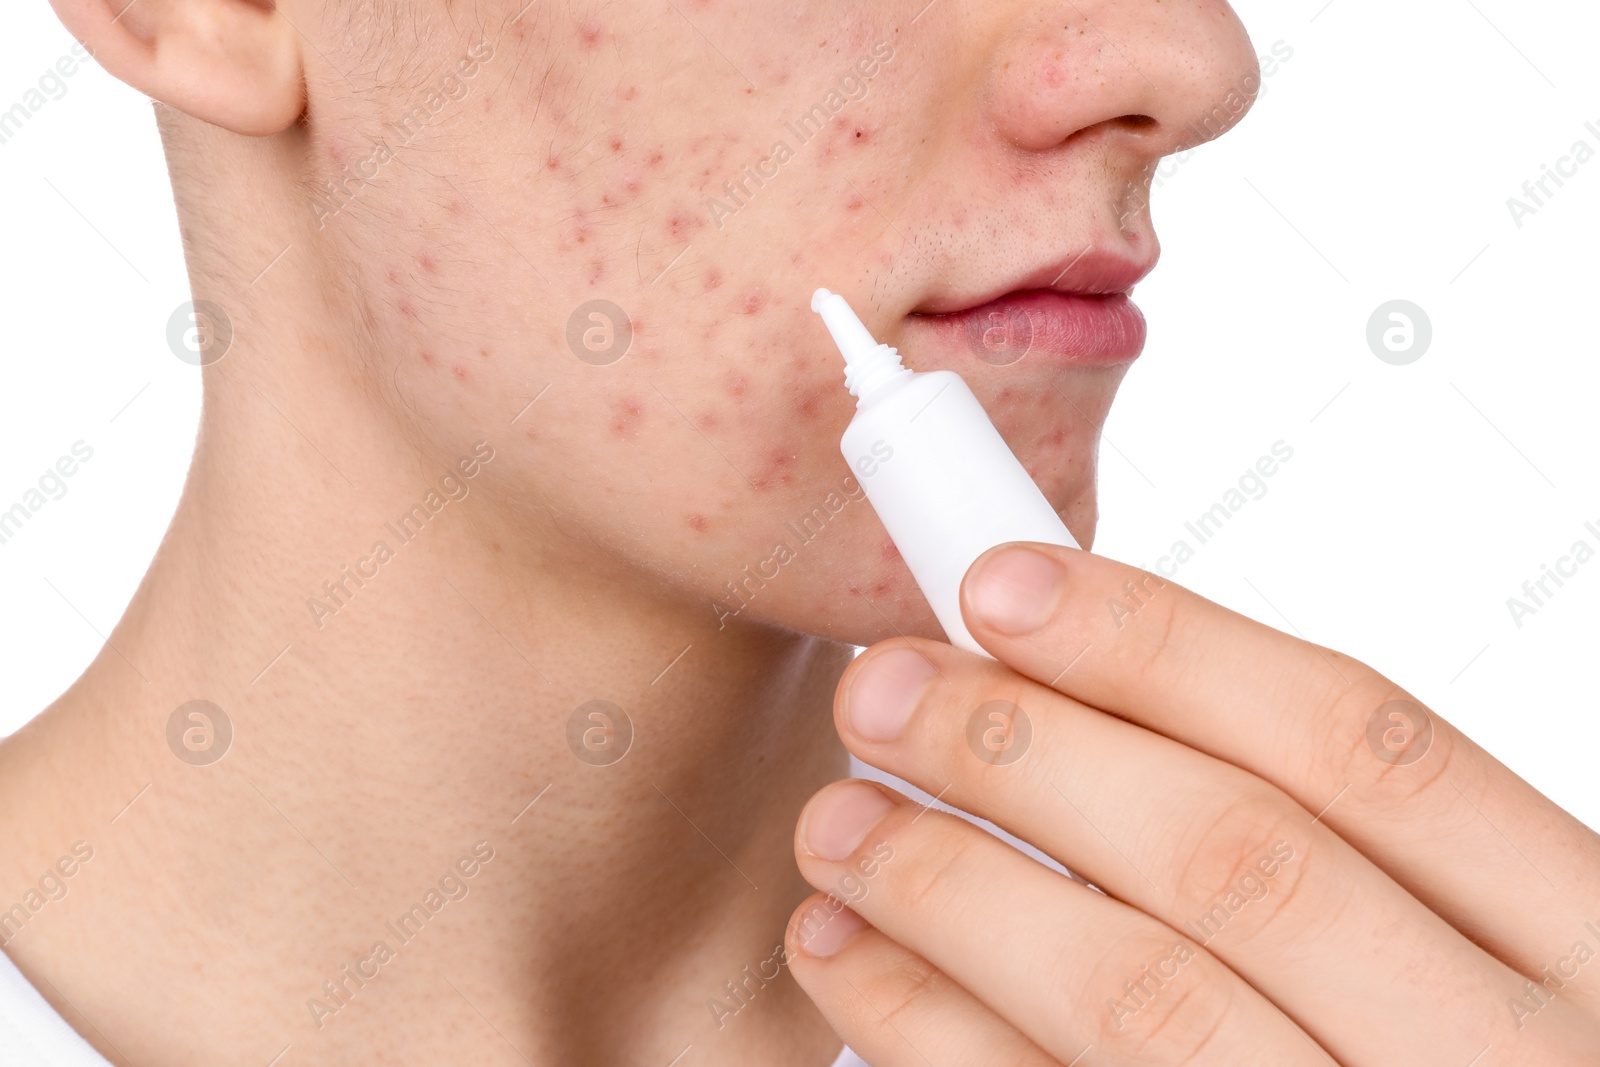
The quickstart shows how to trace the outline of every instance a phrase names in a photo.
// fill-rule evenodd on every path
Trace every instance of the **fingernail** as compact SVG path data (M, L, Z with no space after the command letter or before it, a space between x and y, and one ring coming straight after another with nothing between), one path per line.
M1015 546L997 552L987 560L973 578L968 595L969 606L980 620L992 629L1007 635L1018 635L1037 630L1054 616L1065 589L1067 573L1059 561L1034 549Z
M801 946L807 954L821 958L829 957L837 953L851 938L869 925L866 921L846 905L837 913L831 915Z
M846 717L851 730L868 740L882 742L893 740L901 733L918 703L925 685L936 673L932 665L922 653L910 648L896 648L873 657L852 682L847 695Z
M801 840L807 851L825 860L838 861L850 855L862 841L870 829L896 805L878 789L864 782L854 781L828 790L810 803L803 817Z

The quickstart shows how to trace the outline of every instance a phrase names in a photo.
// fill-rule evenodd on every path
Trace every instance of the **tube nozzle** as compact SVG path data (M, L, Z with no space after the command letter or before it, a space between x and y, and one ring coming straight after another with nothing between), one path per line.
M904 367L895 348L879 343L866 328L843 297L824 288L818 288L813 295L810 308L821 316L845 362L845 382L847 389L861 401L873 390L897 377L908 376L911 372Z

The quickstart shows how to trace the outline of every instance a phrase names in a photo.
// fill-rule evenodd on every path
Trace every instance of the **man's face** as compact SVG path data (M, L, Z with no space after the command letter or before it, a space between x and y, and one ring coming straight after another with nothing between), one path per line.
M819 285L844 294L880 341L899 347L909 368L959 371L1053 504L1086 545L1094 534L1096 438L1121 377L1143 341L1143 321L1114 296L1154 265L1158 247L1146 208L1149 169L1159 157L1213 136L1243 113L1258 86L1256 59L1235 15L1223 0L983 0L784 4L683 0L628 6L517 0L488 9L432 7L295 14L308 38L308 147L315 171L306 209L346 276L330 280L330 297L359 305L369 387L428 451L451 459L463 441L488 436L498 453L480 481L508 515L555 525L576 550L624 560L675 591L705 598L708 621L725 613L865 644L897 632L935 636L940 631L838 451L853 410L838 355L808 301ZM960 315L1007 291L1051 288L1095 295L1022 297Z

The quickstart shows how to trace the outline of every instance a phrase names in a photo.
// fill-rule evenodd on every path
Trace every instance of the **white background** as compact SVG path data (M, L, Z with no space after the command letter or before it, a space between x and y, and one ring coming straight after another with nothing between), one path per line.
M1519 229L1505 203L1581 138L1600 148L1600 76L1591 56L1600 21L1595 5L1492 0L1241 0L1237 6L1263 54L1279 41L1293 49L1240 129L1167 169L1153 202L1166 258L1138 295L1152 326L1150 349L1131 374L1106 431L1099 552L1150 566L1213 504L1279 439L1295 455L1176 578L1225 605L1375 664L1589 824L1600 825L1595 679L1600 620L1600 560L1593 561L1518 629L1505 602L1581 537L1600 550L1600 495L1594 235L1600 232L1600 159L1590 163ZM0 553L0 734L13 730L62 691L93 656L133 593L176 503L197 427L199 370L176 360L164 340L168 316L188 295L171 197L149 103L89 63L0 150L0 203L6 205L0 336L7 382L0 394L0 510L10 506L80 439L95 455ZM14 104L72 44L42 0L11 5L0 40L0 111ZM1415 301L1433 321L1433 346L1411 366L1381 363L1365 342L1372 311L1393 298Z

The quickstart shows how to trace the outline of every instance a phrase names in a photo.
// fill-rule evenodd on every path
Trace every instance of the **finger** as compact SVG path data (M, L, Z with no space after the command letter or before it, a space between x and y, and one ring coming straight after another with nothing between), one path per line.
M1566 954L1597 918L1584 907L1600 897L1600 838L1387 678L1358 661L1257 623L1150 573L1076 550L1033 544L999 547L977 560L963 584L964 618L975 637L1000 660L1048 686L1250 771L1288 793L1435 911L1511 965L1532 976Z
M930 1064L960 1064L975 1067L1056 1067L1056 1061L926 960L871 927L832 893L813 895L793 914L786 935L786 955L792 974L847 1045L874 1067L926 1067Z
M960 817L919 807L871 782L847 781L824 788L807 804L797 831L797 858L803 875L818 888L860 876L865 888L852 905L872 926L937 967L1063 1064L1159 1067L1256 1064L1295 1067L1329 1062L1305 1034L1242 979L1193 942L1138 911L1052 871Z
M841 679L837 722L848 747L860 758L997 824L1088 878L1095 885L1202 944L1348 1064L1423 1062L1460 1042L1463 1063L1489 1043L1505 1048L1518 1037L1504 1003L1520 995L1524 979L1452 928L1281 791L1241 769L1058 694L1004 667L937 642L894 640L864 652ZM987 759L972 731L998 709L1020 709L1012 714L1032 735L1001 758ZM1428 960L1427 966L1392 972L1392 960ZM1314 945L1316 968L1293 966L1305 956Z

